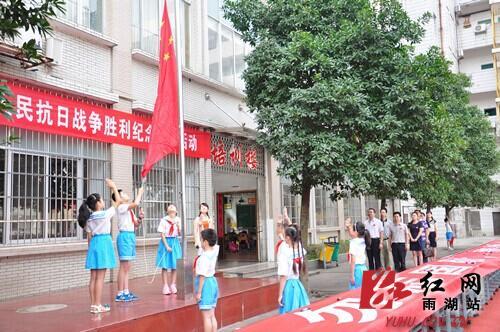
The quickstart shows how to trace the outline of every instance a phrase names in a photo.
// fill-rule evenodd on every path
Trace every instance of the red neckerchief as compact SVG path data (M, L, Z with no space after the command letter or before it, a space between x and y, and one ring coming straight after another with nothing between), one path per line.
M170 226L168 235L171 236L172 236L174 231L175 223L167 219L167 221Z
M179 228L177 224L172 221L171 222L168 218L166 219L170 227L168 235L171 236L172 236L174 231L174 227L176 227L178 232L177 236L181 236L181 233Z
M196 256L193 263L193 270L195 273L196 269L196 265L198 260L200 256Z
M281 238L277 243L275 247L275 254L277 254L280 246L283 242L283 241Z

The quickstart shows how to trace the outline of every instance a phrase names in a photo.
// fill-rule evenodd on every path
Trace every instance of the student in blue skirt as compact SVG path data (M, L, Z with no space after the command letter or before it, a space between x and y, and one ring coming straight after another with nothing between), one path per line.
M279 313L283 314L288 312L310 304L307 293L299 279L300 271L306 273L304 261L304 257L306 253L301 243L299 231L295 225L285 228L285 246L281 246L277 257L278 267L278 274L280 282L279 287L279 295L278 299L279 307Z
M217 280L214 275L219 251L219 246L216 244L217 240L217 236L215 230L208 228L200 232L202 254L195 259L195 273L196 277L195 282L195 289L196 299L203 318L204 332L217 332L217 321L215 315L215 310L219 293Z
M182 257L182 251L178 237L181 235L181 222L177 215L177 211L175 205L169 205L167 208L167 216L161 219L158 229L161 235L161 237L157 253L156 264L158 268L162 268L163 289L162 292L164 295L177 294L176 281L176 261Z
M113 203L120 199L122 204L118 205L117 210L118 225L119 233L116 240L117 249L120 262L120 266L118 274L118 293L115 298L115 302L127 302L139 299L136 295L129 291L128 281L129 277L129 273L131 266L131 261L135 259L136 255L136 241L135 228L139 226L139 221L136 217L133 210L139 206L144 190L142 186L138 191L137 195L134 201L130 204L130 199L128 195L120 189L118 190L120 197L116 197L113 192L112 197Z
M365 230L364 223L358 222L353 225L353 231L352 233L353 239L350 240L349 245L350 274L349 285L349 289L356 289L361 287L363 271L367 270L366 263L367 258L366 255L366 247L371 245L371 241L370 237L369 232Z
M86 231L89 246L87 254L85 268L91 270L90 282L89 289L91 301L90 312L96 314L110 311L109 305L102 305L102 292L106 270L115 268L116 264L115 257L111 235L111 219L115 215L116 207L122 202L118 199L114 206L105 210L105 204L100 194L94 193L87 197L84 203L79 207L78 221L79 225ZM106 179L106 183L115 195L115 197L119 197L118 191L114 183L110 179Z

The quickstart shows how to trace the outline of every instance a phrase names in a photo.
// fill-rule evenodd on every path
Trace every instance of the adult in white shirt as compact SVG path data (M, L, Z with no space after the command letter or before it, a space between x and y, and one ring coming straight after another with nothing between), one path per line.
M394 212L393 217L394 222L389 226L389 239L390 245L392 249L392 254L394 262L395 270L397 272L403 272L406 268L406 254L409 249L409 244L408 231L407 227L401 220L401 212Z
M375 218L375 208L368 208L368 219L364 223L365 229L369 232L371 240L371 245L366 248L369 265L369 269L372 270L378 269L382 266L381 261L381 251L383 248L383 244L380 240L384 238L384 228L382 223L379 219Z
M381 208L380 211L380 219L383 225L384 233L383 242L382 240L383 245L382 254L382 260L386 269L390 267L394 269L391 263L392 259L392 251L391 247L389 243L389 231L390 233L389 226L394 223L393 222L387 218L387 209L385 208Z

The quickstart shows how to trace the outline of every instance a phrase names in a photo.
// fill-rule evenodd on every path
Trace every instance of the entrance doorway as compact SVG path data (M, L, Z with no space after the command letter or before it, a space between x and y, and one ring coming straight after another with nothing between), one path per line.
M219 241L222 245L222 259L226 260L247 261L258 261L258 241L257 218L257 194L255 190L248 192L217 193L217 214L218 234L220 234Z

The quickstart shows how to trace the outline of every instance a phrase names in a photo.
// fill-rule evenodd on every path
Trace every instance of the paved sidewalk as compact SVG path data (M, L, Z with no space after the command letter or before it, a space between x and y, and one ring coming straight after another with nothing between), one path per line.
M325 270L321 269L319 274L315 275L309 277L309 283L312 295L310 299L313 302L332 295L348 291L349 267L345 259L345 255L339 258L339 267L332 267ZM450 251L446 249L446 240L443 238L438 239L438 258L443 257L483 244L499 237L477 237L475 238L470 238L456 239L454 244L455 246L455 251ZM228 326L220 330L225 332L238 330L240 328L270 317L277 315L278 310L254 317L251 319ZM406 260L407 268L414 267L413 259L411 253L407 253Z

